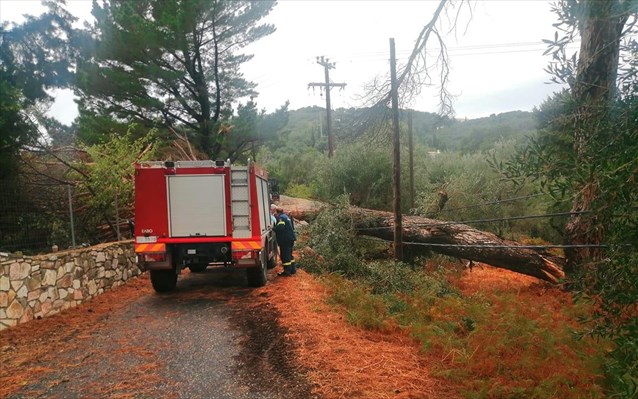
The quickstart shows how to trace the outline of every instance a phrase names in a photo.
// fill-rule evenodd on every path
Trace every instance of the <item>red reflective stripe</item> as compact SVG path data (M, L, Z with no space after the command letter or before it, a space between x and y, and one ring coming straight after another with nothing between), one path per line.
M135 244L135 252L138 253L161 253L166 252L165 245L164 243L153 243L149 244Z
M235 241L233 242L232 243L232 250L258 250L262 248L261 243L260 241Z

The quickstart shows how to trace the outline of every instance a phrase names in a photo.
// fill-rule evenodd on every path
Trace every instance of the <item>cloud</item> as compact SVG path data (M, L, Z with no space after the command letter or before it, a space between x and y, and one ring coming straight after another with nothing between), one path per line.
M531 111L534 107L539 105L549 96L553 93L562 90L561 86L554 84L545 84L538 80L533 81L528 81L502 90L485 93L485 95L475 95L459 98L455 105L456 113L457 117L477 118L514 110Z

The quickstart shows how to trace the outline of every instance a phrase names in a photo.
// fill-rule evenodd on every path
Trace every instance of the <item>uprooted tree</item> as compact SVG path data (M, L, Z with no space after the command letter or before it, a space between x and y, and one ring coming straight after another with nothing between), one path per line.
M415 255L431 251L450 256L481 262L555 283L564 277L562 269L564 263L563 259L542 249L523 245L517 242L502 239L492 233L474 229L467 225L430 219L418 216L404 216L402 226L403 243L404 247L409 248L409 253ZM359 233L392 241L394 237L394 214L387 212L366 210L357 208L351 208L350 213L355 228Z
M492 233L474 229L468 225L425 218L418 216L404 216L402 225L403 241L408 253L413 256L434 252L454 257L480 262L519 273L531 276L556 284L565 277L563 270L564 259L547 251L541 246L527 246L514 241L502 239ZM393 213L348 206L343 215L350 219L351 227L360 235L375 237L390 241L394 239L394 217ZM314 219L320 211L326 209L326 205L318 202L290 198L282 196L281 204L295 219L306 220Z

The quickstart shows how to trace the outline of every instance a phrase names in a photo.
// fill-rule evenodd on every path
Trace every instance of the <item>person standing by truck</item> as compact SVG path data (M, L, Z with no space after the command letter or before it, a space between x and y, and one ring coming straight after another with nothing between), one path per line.
M296 273L296 269L292 253L296 237L291 220L287 214L285 214L282 208L277 207L275 211L275 216L277 221L273 229L275 231L280 252L280 256L284 272L277 274L281 276L290 276Z
M271 222L271 227L275 228L273 227L276 225L277 221L275 214L276 214L277 207L275 204L271 204L270 206L271 216L270 214Z
M275 204L271 204L270 209L271 213L270 214L270 226L273 231L273 237L275 241L275 243L274 250L277 257L280 257L280 252L276 237L276 232L274 229L277 223L277 219L275 215L276 213L277 207Z

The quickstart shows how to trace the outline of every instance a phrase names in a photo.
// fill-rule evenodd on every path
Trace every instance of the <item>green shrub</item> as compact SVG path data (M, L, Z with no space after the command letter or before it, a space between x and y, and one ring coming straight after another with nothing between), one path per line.
M383 330L387 328L387 317L388 313L386 305L384 301L381 297L375 295L371 295L368 288L364 285L345 279L335 275L327 275L324 279L332 293L328 301L334 305L338 305L344 308L349 323L355 326L371 330Z
M326 162L318 166L316 170L318 197L330 201L345 194L348 198L348 202L360 207L375 209L390 209L392 197L391 183L392 179L391 174L392 169L390 156L390 152L383 148L359 144L341 147L331 162Z
M287 187L285 194L289 196L297 198L303 198L307 199L312 198L312 188L304 184L292 184Z

